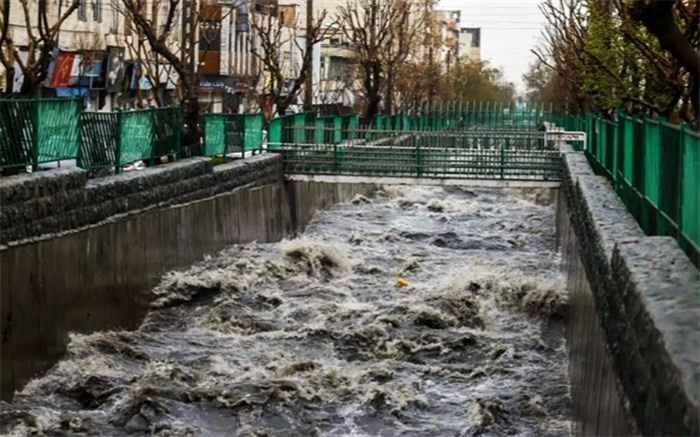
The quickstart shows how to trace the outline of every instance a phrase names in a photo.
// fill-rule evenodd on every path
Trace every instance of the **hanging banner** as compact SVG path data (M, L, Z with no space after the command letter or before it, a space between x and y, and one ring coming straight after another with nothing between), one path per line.
M138 60L134 65L133 74L131 80L131 89L137 89L145 91L152 89L152 85L145 71L142 67L141 63Z
M124 48L114 47L109 47L108 53L109 52L107 64L106 81L106 88L108 92L118 92L122 89L122 85L125 75L124 52Z
M78 85L80 78L81 71L81 67L83 60L83 55L76 53L74 56L70 76L69 86L73 86Z
M85 56L83 61L80 66L80 74L78 82L78 86L94 89L105 89L105 71L104 66L106 55L104 52L91 52L90 54Z
M69 85L71 77L71 73L75 56L75 52L59 52L54 64L53 74L50 83L50 88L61 88L66 87Z

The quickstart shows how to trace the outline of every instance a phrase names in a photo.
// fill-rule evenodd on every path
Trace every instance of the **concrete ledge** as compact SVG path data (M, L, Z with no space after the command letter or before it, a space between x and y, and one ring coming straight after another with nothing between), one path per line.
M448 179L426 178L394 177L347 176L321 175L287 175L286 179L291 181L351 184L399 185L421 185L444 186L462 186L492 188L559 188L562 183L558 181L518 180L498 180L476 179Z
M69 169L56 169L28 174L21 174L16 176L0 178L0 205L5 205L19 203L34 198L38 198L48 196L69 190L81 188L84 186L87 180L87 172L81 169L73 168Z
M632 407L638 409L637 415L644 418L639 430L646 434L683 435L699 435L700 428L700 274L681 250L674 239L667 237L649 237L622 243L615 248L612 261L612 269L616 288L621 294L626 311L625 319L634 334L635 345L625 344L628 359L639 360L639 367L643 366L648 380L629 380L627 385Z
M271 154L253 157L229 163L213 168L209 158L198 157L112 176L88 180L86 172L79 169L54 170L10 177L0 179L0 249L38 239L95 225L113 217L140 212L151 208L181 204L231 191L236 188L249 185L259 186L282 181L282 165L279 156Z
M568 210L564 218L558 210L558 239L561 247L576 247L596 312L589 323L599 326L605 342L602 346L609 357L623 398L620 402L634 421L637 429L644 434L698 434L698 387L700 378L699 359L692 360L700 349L700 330L697 322L700 317L698 272L672 239L646 236L605 178L594 175L583 154L568 153L564 155L563 184L564 203L558 208ZM582 380L571 384L596 385L596 380ZM582 429L598 429L595 423L584 425ZM575 359L588 360L583 357L572 356L572 366ZM567 231L569 222L574 232ZM602 403L598 408L611 408ZM574 238L575 244L566 243Z

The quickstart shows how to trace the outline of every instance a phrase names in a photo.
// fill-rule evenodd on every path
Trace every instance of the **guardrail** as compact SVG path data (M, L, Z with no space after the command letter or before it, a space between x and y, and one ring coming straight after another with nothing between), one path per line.
M674 125L662 120L642 119L621 114L612 120L589 113L585 116L567 116L556 119L565 127L586 132L587 142L584 151L596 173L608 177L616 191L647 235L668 235L677 239L681 247L697 266L700 261L700 132L693 131L683 125Z
M118 173L123 166L142 160L151 161L164 156L175 158L181 151L181 117L179 108L162 108L105 113L101 112L82 112L80 99L33 99L29 100L0 100L0 167L4 168L33 166L36 170L41 163L75 159L78 165L89 170L112 169ZM521 108L495 103L460 103L450 102L415 108L412 114L378 115L367 129L360 129L357 115L318 117L313 113L302 113L278 118L271 121L269 127L269 143L274 144L341 144L348 141L362 140L366 141L385 140L398 133L449 131L481 131L485 137L494 131L531 130L547 116L542 107ZM260 115L218 114L204 114L202 118L205 156L219 156L258 151L264 148L262 137L263 120ZM450 147L449 143L442 140L441 145Z
M552 181L559 180L561 166L559 150L547 144L544 132L490 132L485 135L479 132L380 131L359 129L352 131L356 138L339 144L287 143L268 143L268 149L282 154L286 172L296 174L338 175L396 177L483 179L512 180L539 180Z
M120 172L121 167L139 161L147 161L166 156L177 157L181 150L181 114L179 106L168 108L156 108L132 111L121 111L105 113L99 112L83 112L80 117L82 126L82 146L77 160L80 167L90 170L105 168L113 168L116 174Z
M36 171L40 164L58 161L75 160L78 166L91 171L104 169L118 173L124 166L140 161L150 162L166 156L173 160L181 153L182 121L180 107L156 108L130 111L100 112L83 111L81 99L71 99L0 99L0 168L4 169L33 167ZM224 155L240 152L243 157L247 151L259 151L263 149L263 119L261 114L203 114L202 119L205 142L204 150L207 156Z
M254 153L262 150L263 142L262 130L264 121L262 114L204 114L202 117L204 141L204 156L225 156L232 153L240 153L243 158L246 152Z
M25 167L30 164L36 169L39 164L60 160L77 158L80 146L80 116L82 105L79 99L35 99L9 100L1 99L0 104L0 168L8 168Z

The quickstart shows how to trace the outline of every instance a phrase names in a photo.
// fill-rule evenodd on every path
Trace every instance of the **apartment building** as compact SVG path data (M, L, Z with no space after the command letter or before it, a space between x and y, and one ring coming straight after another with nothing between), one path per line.
M464 27L459 30L459 46L458 51L460 59L471 60L481 60L481 28L470 28Z
M439 31L442 43L438 55L438 61L443 67L444 71L449 71L452 65L458 60L460 47L459 42L459 29L461 14L460 10L450 10L448 11L435 11L439 25Z
M119 107L132 107L138 104L151 105L157 100L162 104L168 104L176 92L178 76L174 70L165 60L151 52L123 12L120 0L84 0L76 11L65 20L58 37L58 48L53 55L48 76L43 85L42 96L84 96L89 108L109 110ZM194 68L199 76L199 87L202 102L213 112L233 112L244 109L244 104L261 75L259 63L254 55L257 45L255 35L251 34L249 21L255 14L278 16L278 0L260 0L235 2L220 0L200 0L195 27ZM20 6L12 2L8 35L19 50L21 59L26 59L28 39L25 14ZM188 18L179 10L175 15L172 31L167 42L175 53L181 54L183 21ZM165 21L170 2L155 0L143 3L151 9L144 12L159 25ZM47 15L50 23L55 23L66 2L49 2ZM12 85L0 80L0 84L19 92L23 79L20 69L16 68ZM36 3L31 3L30 14L36 14Z

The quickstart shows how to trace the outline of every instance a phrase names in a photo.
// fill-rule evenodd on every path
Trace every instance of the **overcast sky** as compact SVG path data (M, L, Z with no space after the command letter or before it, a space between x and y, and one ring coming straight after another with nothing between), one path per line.
M492 65L500 68L504 71L506 79L515 83L516 87L519 92L525 91L521 76L527 71L529 64L535 59L530 51L540 41L540 32L544 19L537 7L543 0L440 0L440 9L451 10L462 10L460 27L480 27L482 31L481 39L482 45L482 59L490 61Z

